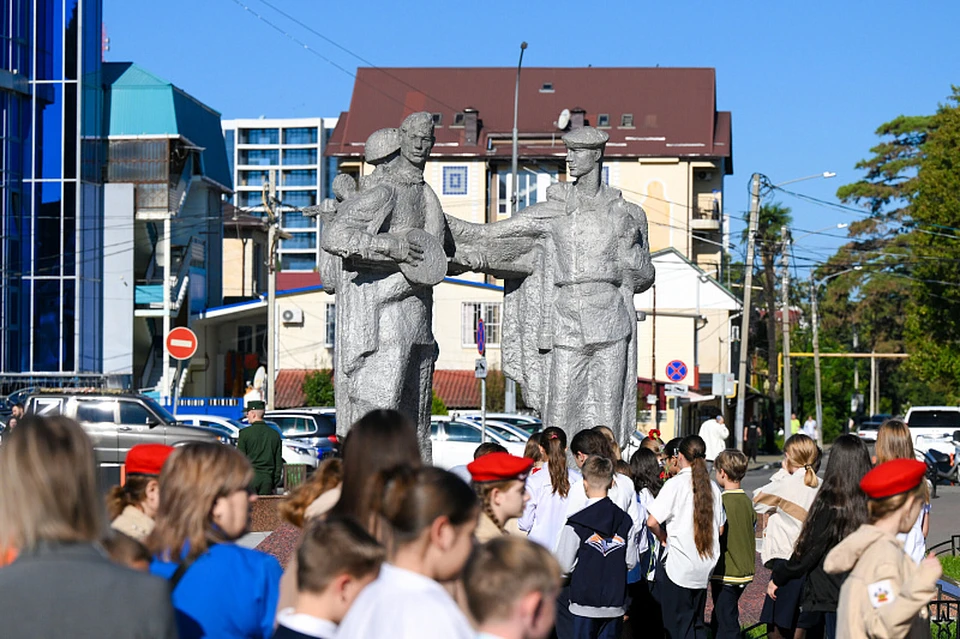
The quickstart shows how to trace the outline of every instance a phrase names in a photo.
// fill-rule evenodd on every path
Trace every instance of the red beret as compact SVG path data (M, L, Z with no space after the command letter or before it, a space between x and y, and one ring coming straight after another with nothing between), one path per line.
M127 474L159 475L165 461L174 450L173 447L161 444L137 444L128 451L125 462L125 469Z
M528 473L535 462L529 458L516 456L502 452L495 452L483 456L468 464L467 468L475 482L499 481L520 478Z
M861 488L869 498L876 499L888 497L909 491L918 486L923 479L926 472L926 464L915 459L896 459L876 466L863 477L860 483Z

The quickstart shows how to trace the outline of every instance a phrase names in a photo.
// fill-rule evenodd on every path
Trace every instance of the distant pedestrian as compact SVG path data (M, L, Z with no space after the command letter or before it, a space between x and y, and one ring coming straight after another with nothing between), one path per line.
M756 464L761 432L760 425L756 417L752 417L744 431L745 452L748 458Z
M807 419L803 424L801 428L801 432L814 440L818 439L817 435L818 425L817 421L813 417L812 415L808 415Z
M505 637L523 639L545 639L553 628L557 595L560 588L560 568L553 556L539 544L517 537L502 537L479 546L472 554L464 569L463 581L470 611L476 621L478 636L490 639Z
M15 403L11 409L11 415L7 422L7 431L9 432L15 428L23 418L25 411L24 405L21 403Z
M864 476L859 485L867 495L870 521L842 540L826 557L824 568L827 573L841 575L848 573L842 585L837 615L837 636L846 639L882 639L893 638L920 639L930 637L931 623L927 607L938 592L937 583L942 573L941 563L935 556L925 557L918 566L904 551L896 535L908 532L919 515L926 497L925 464L914 459L897 459L879 465Z
M155 577L114 564L98 545L105 531L102 500L97 488L97 472L93 447L83 429L73 421L60 417L25 417L0 448L0 557L16 556L15 560L0 569L0 615L3 637L71 637L176 639L177 629L167 583Z
M753 581L755 569L755 532L756 516L751 499L741 489L741 482L747 471L748 460L745 454L737 450L725 450L718 455L715 464L717 482L722 490L722 502L727 521L720 536L720 557L711 580L713 607L711 626L714 639L739 639L741 635L738 603L747 585Z
M264 421L265 405L263 401L255 400L247 403L246 416L250 425L240 430L237 447L250 461L254 470L252 489L257 495L272 495L281 482L283 469L282 444L282 436Z
M649 509L648 524L651 531L667 549L666 560L658 566L657 583L665 630L669 639L706 639L704 613L709 580L720 555L720 534L725 521L719 486L710 480L705 458L705 444L699 436L691 435L681 441L678 458L680 470L676 476L666 482Z
M150 572L167 580L174 604L181 639L208 637L247 639L272 637L282 570L279 563L269 555L233 543L248 531L250 505L257 498L248 491L255 473L248 460L234 448L217 443L197 442L178 447L168 460L160 477L160 502L154 530L146 541L154 557Z
M816 630L821 628L826 639L835 639L837 624L837 608L843 575L827 574L823 569L824 560L830 550L867 521L867 498L859 487L860 481L872 466L865 442L855 435L843 435L836 439L831 449L822 485L810 508L791 558L774 569L766 592L775 600L779 587L797 579L804 579L798 624L809 635L820 635Z
M154 521L159 503L159 477L164 463L175 448L161 444L137 444L128 451L125 460L125 481L123 485L113 487L107 497L107 511L111 521L111 528L139 541L143 540L153 530Z
M377 577L386 554L382 546L357 523L349 519L332 519L328 521L316 521L308 525L298 550L297 598L293 606L279 612L277 617L278 627L272 639L335 639L337 628L362 590Z
M795 413L791 413L790 424L790 432L784 436L788 437L799 433L801 428L801 424Z
M518 457L505 452L497 452L480 457L468 465L473 487L480 500L481 512L475 535L478 541L482 543L506 534L505 527L508 521L515 520L523 514L525 505L528 499L525 483L533 462L530 458Z
M726 441L730 434L726 426L722 415L715 415L717 416L704 422L701 426L698 433L701 439L705 442L706 448L706 460L712 464L718 454L726 448Z
M388 561L382 567L378 578L361 592L338 629L337 639L367 639L377 637L390 637L394 639L422 639L428 637L451 639L473 639L475 635L466 616L442 584L457 580L473 548L479 508L478 500L472 489L453 474L435 467L413 468L402 466L378 474L371 487L374 496L373 513L378 516L379 525L389 529Z
M913 443L909 428L903 420L891 419L881 424L878 430L875 448L877 464L882 464L895 459L915 459ZM922 561L926 553L926 538L929 532L931 509L930 499L926 497L919 514L909 532L898 534L898 538L904 545L904 550L918 564Z
M772 415L768 412L765 412L761 421L761 427L763 432L764 442L764 451L768 454L776 455L781 452L776 442L776 431Z

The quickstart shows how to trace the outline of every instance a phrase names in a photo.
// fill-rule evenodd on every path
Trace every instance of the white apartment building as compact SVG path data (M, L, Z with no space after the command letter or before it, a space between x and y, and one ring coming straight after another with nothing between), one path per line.
M307 217L301 212L304 208L317 205L327 194L336 172L336 161L323 157L327 142L337 123L337 118L302 118L274 119L258 118L225 120L222 124L235 190L231 203L245 213L262 213L262 189L272 170L276 174L277 196L282 203L281 226L291 237L280 241L279 254L283 271L315 271L319 253L320 220Z

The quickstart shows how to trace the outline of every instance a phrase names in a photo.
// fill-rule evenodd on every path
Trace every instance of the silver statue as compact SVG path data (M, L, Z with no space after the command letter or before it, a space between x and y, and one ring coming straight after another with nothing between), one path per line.
M447 262L442 243L448 228L436 193L424 182L423 169L434 143L432 115L428 113L415 113L406 118L399 129L385 129L372 134L365 151L366 160L377 168L362 180L358 191L341 179L336 202L326 201L321 209L324 221L321 243L327 253L320 265L325 280L329 279L337 292L335 380L338 430L341 435L366 412L376 408L396 408L417 423L422 453L430 460L430 423L433 370L438 351L432 330L433 288L446 274Z
M550 185L546 202L529 206L510 219L487 225L472 224L447 216L455 248L453 263L506 278L501 348L504 373L521 384L525 402L540 411L546 425L561 427L571 436L581 429L598 425L610 426L622 443L636 427L637 370L636 323L633 296L650 288L655 275L649 252L646 215L640 207L623 199L621 192L602 183L602 154L609 135L593 127L581 127L564 135L569 173L576 182Z

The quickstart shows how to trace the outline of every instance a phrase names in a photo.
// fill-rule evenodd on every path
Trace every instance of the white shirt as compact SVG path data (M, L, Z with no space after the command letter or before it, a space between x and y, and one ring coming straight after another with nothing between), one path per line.
M713 494L713 543L711 553L704 557L699 556L694 537L694 503L691 468L687 467L666 482L649 508L649 514L662 526L666 526L667 538L666 574L675 585L690 589L703 589L708 586L710 577L720 555L720 528L726 520L719 488L714 482L710 482Z
M646 523L649 513L649 508L655 498L648 488L643 488L638 495L638 510L640 522L637 534L637 546L638 556L641 555L649 549L648 529Z
M705 452L705 456L708 461L714 461L717 455L726 448L726 440L729 436L729 431L725 425L720 423L713 418L704 422L701 426L699 432L699 436L704 440L706 448Z
M302 613L295 613L294 608L290 607L279 611L277 615L277 624L303 634L320 639L334 639L337 632L337 624L329 620L318 618Z
M390 637L394 639L471 639L475 636L470 624L453 599L439 583L425 576L387 563L382 566L378 578L364 589L356 599L338 630L337 639L368 639L372 637Z
M614 478L614 483L608 492L608 497L631 517L632 523L630 534L630 539L635 539L641 526L638 501L633 481L624 475L617 473ZM578 477L576 481L572 483L567 502L566 518L568 518L588 505L588 500L582 478ZM559 541L559 530L551 548L555 550Z
M803 424L801 430L802 433L816 440L816 434L817 424L816 420L808 419Z
M908 533L898 533L897 538L904 543L904 551L918 564L922 561L926 554L925 539L923 532L923 525L924 519L928 516L931 509L930 504L925 504L922 509L914 525Z
M528 533L528 539L536 542L552 551L561 531L567 520L567 498L554 491L548 465L544 464L541 470L527 477L526 488L530 497L518 522L519 530ZM580 476L576 470L567 469L567 476L571 489Z

